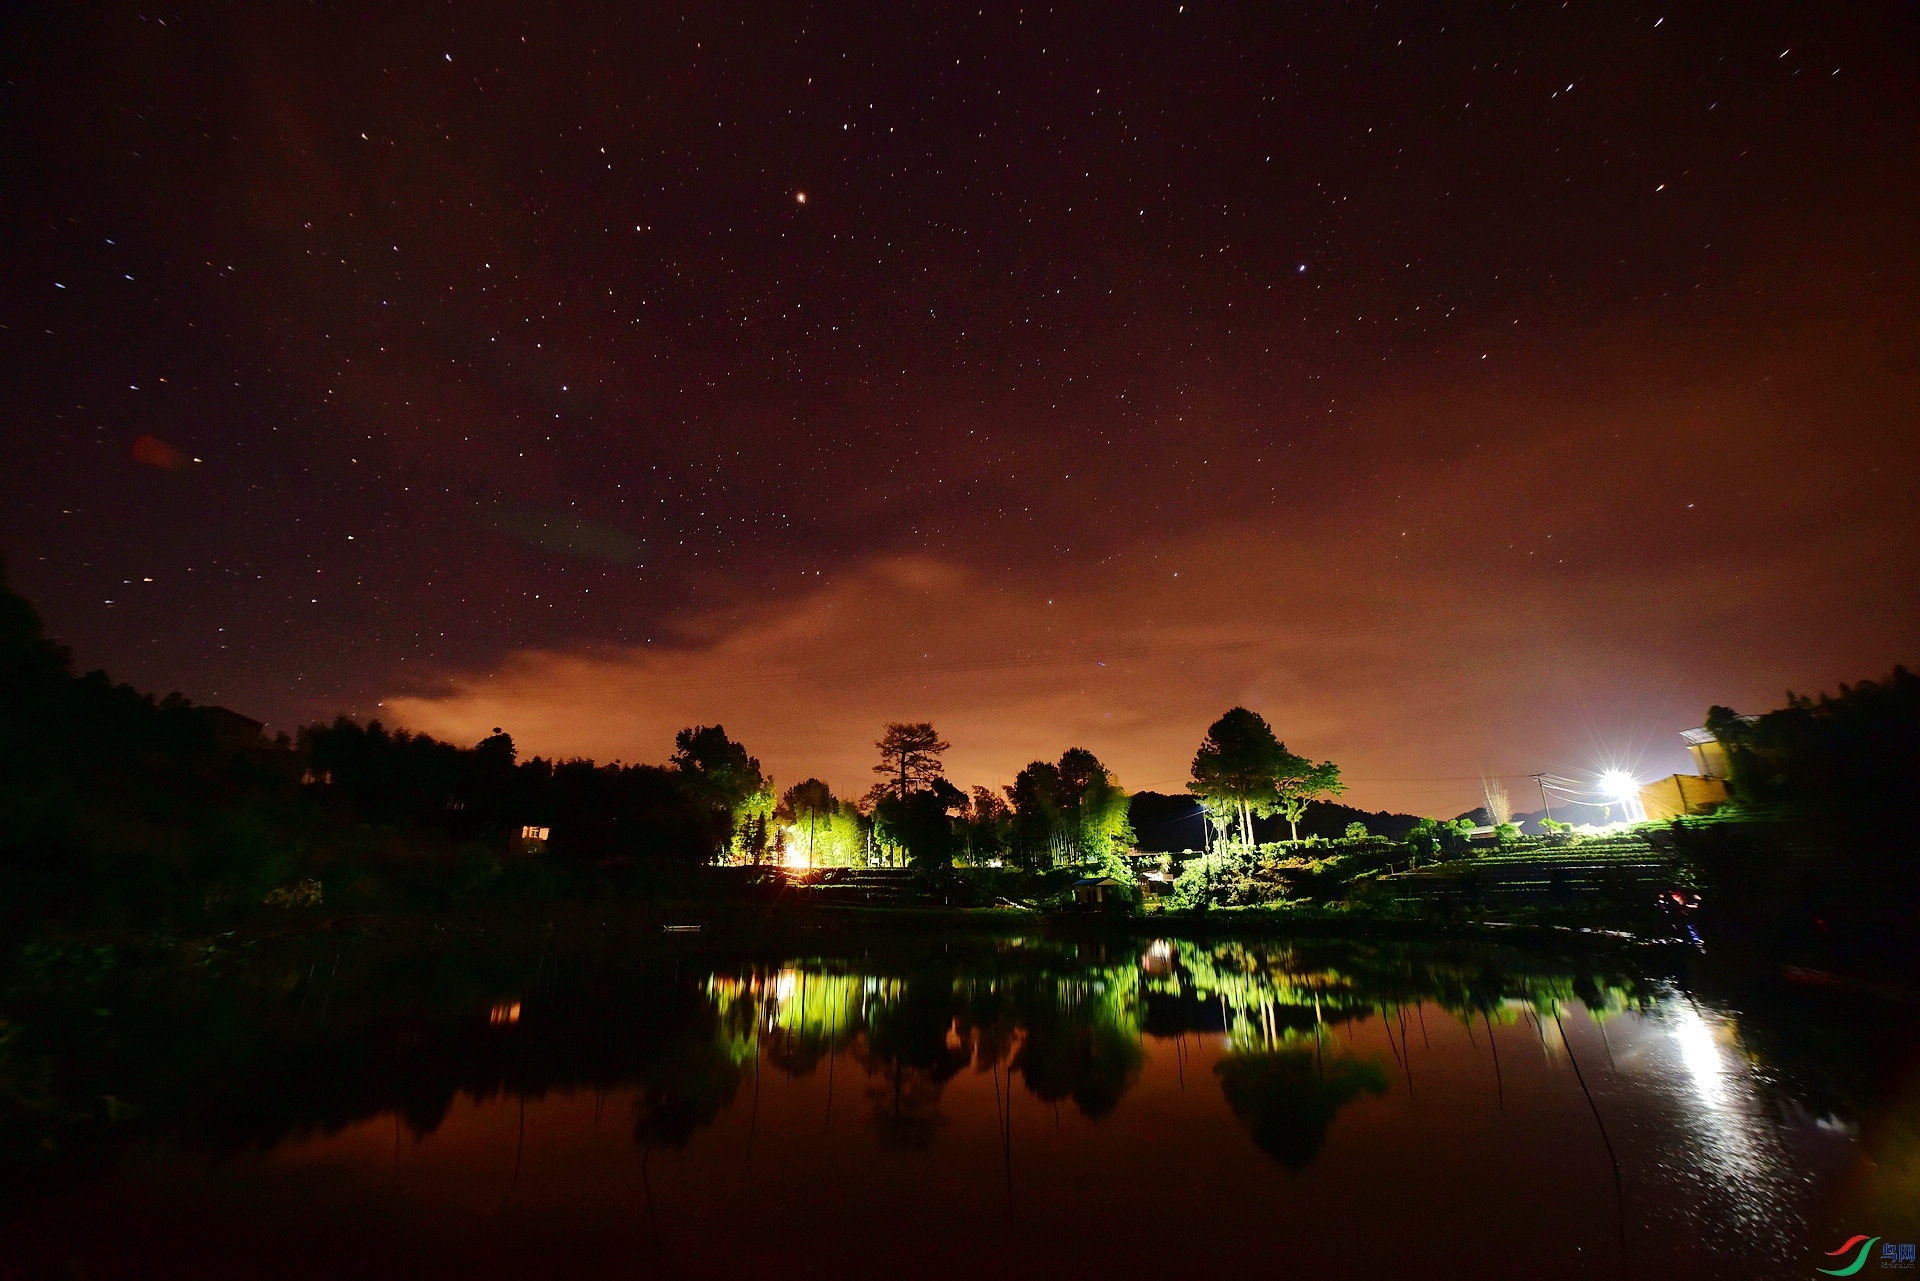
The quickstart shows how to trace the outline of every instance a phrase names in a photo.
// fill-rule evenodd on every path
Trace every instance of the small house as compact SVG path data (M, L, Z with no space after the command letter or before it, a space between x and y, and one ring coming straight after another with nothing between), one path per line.
M1730 800L1729 788L1724 778L1675 774L1640 786L1638 793L1640 804L1648 821L1666 821L1686 815L1703 813Z
M545 850L550 836L550 828L546 826L526 825L522 829L520 836L520 845L523 852L529 854L537 854Z
M1703 728L1680 731L1680 736L1688 748L1697 770L1697 777L1724 780L1729 777L1729 763L1725 748L1712 731Z
M1662 821L1707 811L1730 800L1728 758L1724 747L1710 730L1700 728L1682 731L1680 735L1693 757L1698 773L1693 775L1676 774L1639 786L1639 801L1647 820Z
M1076 906L1098 906L1117 896L1121 883L1113 878L1105 875L1081 878L1075 881L1072 887Z
M1140 873L1139 879L1142 892L1147 895L1164 896L1173 894L1177 877L1172 870L1154 870Z

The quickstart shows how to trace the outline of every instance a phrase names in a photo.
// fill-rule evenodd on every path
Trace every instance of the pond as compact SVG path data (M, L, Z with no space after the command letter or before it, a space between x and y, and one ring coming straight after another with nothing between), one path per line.
M42 953L12 996L0 1066L14 1095L9 1142L23 1176L0 1236L0 1256L28 1274L342 1276L979 1276L1811 1276L1850 1235L1915 1240L1911 1010L1894 997L1715 968L1697 954L1616 944L1499 946L1403 941L904 934L813 940L603 937L563 929L537 939L350 937L196 944L141 963L97 950Z

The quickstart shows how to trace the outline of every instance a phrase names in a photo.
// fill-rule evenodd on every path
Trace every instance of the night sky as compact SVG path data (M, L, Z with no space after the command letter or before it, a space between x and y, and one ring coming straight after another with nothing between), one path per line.
M5 20L4 401L0 534L13 577L84 666L292 727L342 711L470 742L502 724L527 752L662 761L678 726L721 721L786 785L812 773L857 796L884 720L934 720L957 783L1004 783L1030 758L1088 746L1130 787L1178 790L1205 725L1235 702L1261 710L1294 750L1345 765L1355 804L1451 814L1478 802L1478 775L1587 770L1684 768L1678 736L1715 701L1750 711L1920 659L1920 325L1920 48L1911 6L1734 4L865 6L23 5Z

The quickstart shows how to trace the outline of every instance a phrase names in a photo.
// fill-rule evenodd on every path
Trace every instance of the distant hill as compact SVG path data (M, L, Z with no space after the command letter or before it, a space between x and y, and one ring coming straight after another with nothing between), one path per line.
M1150 852L1172 852L1202 848L1205 842L1204 820L1197 799L1189 794L1165 794L1145 790L1132 795L1129 816L1137 838L1137 849ZM1381 811L1369 812L1337 803L1316 803L1310 806L1300 825L1301 836L1337 837L1343 835L1349 822L1362 821L1371 833L1399 840L1417 823L1418 816ZM1290 829L1283 819L1255 819L1255 837L1259 843L1287 839Z
M1625 818L1621 806L1569 802L1555 803L1552 815L1555 821L1599 826ZM1543 810L1514 814L1513 820L1525 835L1544 835L1539 822L1547 813ZM1479 826L1489 825L1491 821L1485 807L1476 807L1455 817L1469 820Z

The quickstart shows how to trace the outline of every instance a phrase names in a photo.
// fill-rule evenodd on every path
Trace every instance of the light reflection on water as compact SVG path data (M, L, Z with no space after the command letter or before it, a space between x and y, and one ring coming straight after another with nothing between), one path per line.
M1162 941L1075 947L1021 939L889 958L818 956L608 973L582 962L577 981L546 978L476 998L470 1017L405 1028L388 1063L365 1028L348 1029L334 1070L366 1073L345 1098L302 1108L284 1079L273 1097L285 1114L217 1155L177 1134L142 1148L115 1177L59 1200L14 1244L33 1251L84 1240L90 1275L143 1259L165 1272L222 1271L236 1252L281 1275L598 1274L611 1269L727 1276L777 1271L1086 1276L1286 1271L1303 1275L1802 1275L1810 1210L1854 1158L1853 1135L1769 1103L1729 1012L1614 965L1579 968L1437 947Z
M1726 1094L1720 1052L1715 1032L1689 1002L1675 1004L1671 1017L1671 1034L1679 1049L1682 1061L1703 1104L1710 1109L1718 1109L1726 1105Z
M1665 1120L1642 1178L1652 1221L1668 1230L1694 1234L1723 1251L1759 1236L1802 1238L1808 1230L1809 1184L1816 1173L1798 1149L1819 1153L1840 1135L1811 1123L1811 1118L1786 1116L1757 1089L1750 1063L1739 1053L1736 1021L1727 1013L1703 1007L1685 995L1668 990L1624 1037L1626 1077L1644 1106Z

